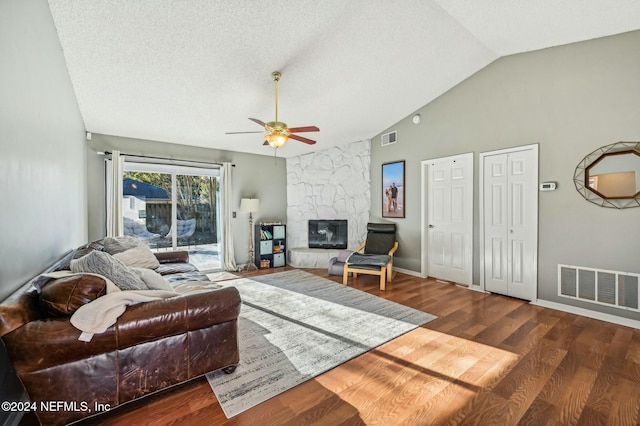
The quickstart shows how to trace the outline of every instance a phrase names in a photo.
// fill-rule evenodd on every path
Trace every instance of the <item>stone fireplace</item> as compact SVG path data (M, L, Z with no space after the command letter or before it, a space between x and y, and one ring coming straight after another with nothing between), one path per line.
M353 249L359 246L366 235L366 225L369 220L370 202L370 141L367 140L287 159L287 205L288 257L290 265L298 267L327 267L330 258L337 255L337 250L315 248L310 250L308 238L308 220L313 219L346 219L348 223L348 248Z

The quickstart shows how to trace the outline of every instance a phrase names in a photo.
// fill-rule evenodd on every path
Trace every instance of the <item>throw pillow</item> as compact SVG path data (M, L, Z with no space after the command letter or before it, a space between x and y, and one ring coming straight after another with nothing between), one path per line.
M40 295L40 300L43 310L49 314L55 316L67 316L72 314L80 307L106 294L107 288L107 284L105 280L95 275L76 275L52 280L51 280L43 286Z
M105 237L103 241L104 251L112 255L119 253L138 246L144 244L138 238L134 236L129 235L127 236L109 237Z
M169 282L158 273L152 270L144 268L132 267L132 271L138 275L142 279L149 289L153 290L157 290L174 291L173 287L169 283Z
M147 245L143 244L119 253L114 254L113 257L120 260L127 266L132 267L155 269L161 265L158 260Z
M146 290L148 288L139 276L130 270L124 263L105 252L94 251L78 259L71 260L71 271L75 273L89 272L101 275L111 280L116 286L122 290Z
M102 240L98 240L85 244L79 247L72 251L64 257L60 264L55 267L55 270L70 270L70 261L73 259L77 259L89 253L94 250L104 251L104 247L102 244Z

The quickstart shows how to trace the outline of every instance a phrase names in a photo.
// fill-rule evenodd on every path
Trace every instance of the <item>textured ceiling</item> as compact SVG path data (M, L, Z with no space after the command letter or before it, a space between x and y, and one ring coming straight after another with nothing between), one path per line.
M273 149L262 146L261 134L228 135L224 132L261 130L248 116L267 121L274 120L274 87L270 74L277 69L283 73L279 89L279 118L291 127L317 125L321 132L302 134L319 142L313 147L292 140L277 153L284 158L372 137L437 97L501 56L640 29L640 0L398 0L224 0L48 0L87 131L98 133L261 154L273 156Z

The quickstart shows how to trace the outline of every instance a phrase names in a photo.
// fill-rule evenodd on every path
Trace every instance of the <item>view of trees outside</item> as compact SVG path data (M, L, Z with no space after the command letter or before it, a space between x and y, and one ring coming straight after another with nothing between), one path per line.
M219 188L218 178L211 176L183 175L176 175L177 215L178 220L196 219L196 235L198 242L204 244L217 242L216 215L216 195ZM134 171L126 171L123 177L156 186L166 191L168 199L146 199L146 226L149 231L162 234L168 233L171 222L171 195L172 191L171 174Z

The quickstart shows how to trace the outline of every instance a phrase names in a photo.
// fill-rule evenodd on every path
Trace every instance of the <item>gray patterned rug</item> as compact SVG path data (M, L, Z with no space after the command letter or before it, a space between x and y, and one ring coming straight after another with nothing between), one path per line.
M236 286L243 300L239 323L240 364L234 373L229 375L219 372L207 374L207 378L226 416L230 418L256 405L436 318L437 317L334 282L300 270L293 270L251 278L245 278L216 283L223 286Z

